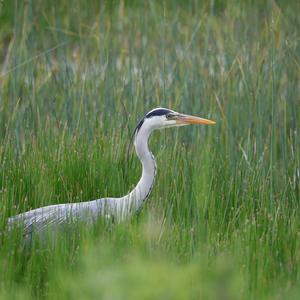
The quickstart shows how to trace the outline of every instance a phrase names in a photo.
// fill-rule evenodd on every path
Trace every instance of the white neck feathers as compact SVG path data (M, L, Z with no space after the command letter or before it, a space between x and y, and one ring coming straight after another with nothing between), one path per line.
M138 156L141 161L142 165L142 175L139 181L134 189L127 195L118 200L120 204L119 209L119 216L122 219L127 216L134 212L138 211L146 198L149 194L152 188L155 179L156 171L156 165L154 157L150 151L148 147L148 140L150 135L152 131L148 126L142 126L136 135L134 143L137 156Z

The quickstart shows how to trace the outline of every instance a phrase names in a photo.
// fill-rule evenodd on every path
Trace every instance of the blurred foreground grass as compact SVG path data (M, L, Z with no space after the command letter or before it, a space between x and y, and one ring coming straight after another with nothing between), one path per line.
M150 2L132 1L81 2L77 1L16 1L0 2L0 210L1 218L0 279L2 299L48 298L53 299L272 299L298 299L300 248L299 244L300 156L299 120L300 113L299 4L295 1L227 1ZM72 234L61 233L47 245L34 245L30 255L24 250L19 233L7 233L4 229L8 216L44 205L123 195L137 182L141 170L138 161L131 152L127 155L130 135L138 119L146 112L156 106L165 106L181 112L208 117L217 121L216 127L192 127L153 133L151 148L157 158L158 172L156 184L140 215L120 225L99 223L95 228L79 228Z

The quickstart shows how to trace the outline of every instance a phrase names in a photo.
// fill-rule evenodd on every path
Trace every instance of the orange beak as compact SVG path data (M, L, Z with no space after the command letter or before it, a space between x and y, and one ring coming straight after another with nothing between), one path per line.
M198 117L187 115L180 114L176 116L176 123L179 124L200 124L211 125L215 124L215 121Z

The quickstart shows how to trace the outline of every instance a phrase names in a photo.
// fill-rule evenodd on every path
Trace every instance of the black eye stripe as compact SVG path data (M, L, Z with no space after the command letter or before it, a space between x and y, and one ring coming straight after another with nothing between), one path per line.
M172 112L171 110L162 108L158 108L160 109L156 109L150 112L146 115L146 118L150 118L154 116L159 116L166 115L171 112Z
M147 114L146 113L145 117L140 120L135 129L133 133L132 139L133 138L135 134L139 131L145 121L145 119L147 119L155 116L159 116L166 115L167 118L170 113L171 116L174 112L171 110L163 108L158 108L151 111Z

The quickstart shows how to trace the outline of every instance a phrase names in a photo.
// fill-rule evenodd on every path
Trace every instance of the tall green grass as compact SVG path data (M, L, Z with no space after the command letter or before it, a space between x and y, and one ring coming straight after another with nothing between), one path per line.
M227 1L188 2L172 1L161 2L123 1L90 2L70 1L16 1L0 1L0 227L1 235L0 258L0 298L7 299L177 299L295 299L299 298L300 222L300 140L299 136L300 90L299 4L292 1ZM129 139L137 121L147 111L159 105L183 112L210 118L218 123L213 127L189 127L155 132L149 144L157 159L158 173L154 189L139 215L119 225L101 222L92 228L79 227L71 233L62 232L46 244L35 242L30 251L23 246L21 232L6 232L5 227L8 217L27 210L50 204L80 201L125 194L139 179L141 167L132 149L128 152Z

